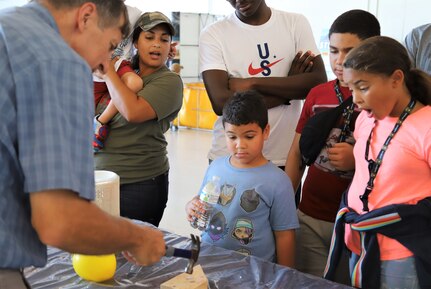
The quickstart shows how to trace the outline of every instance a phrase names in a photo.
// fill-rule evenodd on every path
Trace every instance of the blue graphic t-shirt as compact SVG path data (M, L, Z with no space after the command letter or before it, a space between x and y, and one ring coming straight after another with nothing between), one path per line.
M273 231L279 231L299 228L294 199L294 194L290 180L285 173L276 166L269 162L261 167L242 169L233 167L229 161L230 157L223 157L212 162L205 175L201 188L215 176L220 176L221 194L218 203L212 212L209 224L206 231L202 235L202 240L220 247L236 251L243 254L256 256L272 262L276 261L275 254L275 242Z

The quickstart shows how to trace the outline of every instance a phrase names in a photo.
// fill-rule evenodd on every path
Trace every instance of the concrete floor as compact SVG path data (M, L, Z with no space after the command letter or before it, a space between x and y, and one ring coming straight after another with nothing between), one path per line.
M186 219L185 209L185 204L194 196L198 193L203 177L208 166L207 154L211 144L212 135L211 131L184 128L180 128L175 131L170 130L165 134L168 144L168 154L170 165L170 172L169 177L170 181L169 188L169 196L168 203L159 227L183 236L188 236L192 233L199 235L199 231L191 227Z

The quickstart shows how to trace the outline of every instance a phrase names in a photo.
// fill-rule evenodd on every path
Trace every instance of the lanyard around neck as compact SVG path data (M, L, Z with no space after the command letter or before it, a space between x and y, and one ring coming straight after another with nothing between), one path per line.
M391 141L395 135L399 130L403 122L411 112L417 102L412 98L409 103L401 114L392 131L387 138L380 151L375 161L368 158L369 154L369 149L374 128L374 126L371 131L366 144L365 156L365 160L368 162L369 178L364 194L359 196L359 197L363 204L363 211L369 211L368 204L368 197L372 190L374 186L374 181L376 177L378 171L380 167L385 153ZM375 120L374 125L375 125L376 121Z
M352 116L354 109L354 105L355 105L352 101L352 104L347 107L343 113L344 121L342 129L339 138L338 142L344 142L346 141L347 133L348 129L349 129ZM339 80L337 79L334 85L334 88L339 104L343 103L344 99L339 86Z
M339 80L337 79L334 85L334 89L338 100L340 105L344 100L343 95L341 92L339 85Z

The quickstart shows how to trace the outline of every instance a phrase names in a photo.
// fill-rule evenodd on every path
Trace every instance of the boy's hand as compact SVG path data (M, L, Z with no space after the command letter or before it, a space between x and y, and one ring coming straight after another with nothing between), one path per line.
M305 52L303 55L301 50L296 55L292 62L288 75L289 76L305 73L310 72L312 69L313 65L313 61L315 57L315 55L310 51Z
M198 212L202 209L201 204L199 200L199 196L196 196L186 204L185 209L188 221L191 222L196 218L200 215L199 214Z
M353 154L353 145L346 142L342 142L340 143L336 143L332 145L332 147L327 149L328 154L328 158L330 162L337 170L346 171L353 170L355 167L355 162Z

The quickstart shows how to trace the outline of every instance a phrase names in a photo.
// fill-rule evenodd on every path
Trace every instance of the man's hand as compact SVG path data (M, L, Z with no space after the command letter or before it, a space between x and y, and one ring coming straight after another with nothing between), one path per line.
M165 242L163 238L163 233L159 230L144 226L142 226L141 242L139 246L135 246L135 247L127 251L123 251L123 256L130 262L138 265L147 266L151 265L157 262L165 255L166 247Z
M312 69L313 65L313 61L315 57L315 55L310 51L308 51L303 54L302 55L302 51L299 51L296 55L292 62L288 75L289 76L310 72Z

